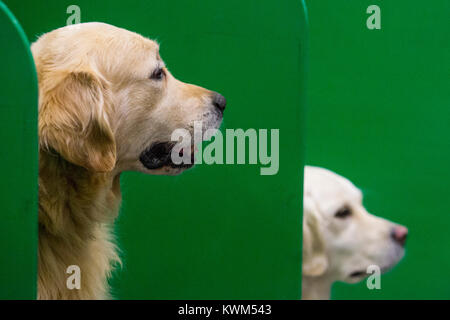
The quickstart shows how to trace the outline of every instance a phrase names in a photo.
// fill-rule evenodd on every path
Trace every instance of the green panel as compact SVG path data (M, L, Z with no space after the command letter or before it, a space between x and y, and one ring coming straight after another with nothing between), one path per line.
M5 5L0 1L0 118L2 122L0 126L0 139L3 145L0 157L0 195L1 211L0 234L0 299L35 299L36 295L37 225L37 165L38 161L37 144L37 77L28 42L24 33L18 22Z
M448 230L450 223L450 201L449 192L450 170L450 18L450 0L423 1L413 0L382 1L378 0L322 1L308 0L310 29L309 105L307 121L307 163L329 168L349 178L362 188L365 194L365 204L369 211L408 226L410 230L405 259L394 270L382 277L381 290L368 290L364 282L357 285L336 284L331 297L338 299L415 299L450 299L450 256ZM367 7L375 3L381 8L381 30L366 29Z
M146 176L136 173L126 173L122 177L123 204L118 225L118 238L123 251L124 267L113 280L114 294L119 298L197 299L244 298L296 299L300 297L301 279L301 208L303 151L302 147L303 51L302 40L305 22L305 12L301 0L277 2L265 0L191 1L103 1L81 0L75 2L81 8L81 22L102 21L137 32L157 40L161 45L161 55L174 75L184 81L197 84L221 93L229 100L221 131L227 128L280 129L280 169L276 176L260 176L260 165L199 165L178 177ZM34 41L38 35L64 25L69 16L65 11L74 1L12 1L7 1L23 25L30 40Z

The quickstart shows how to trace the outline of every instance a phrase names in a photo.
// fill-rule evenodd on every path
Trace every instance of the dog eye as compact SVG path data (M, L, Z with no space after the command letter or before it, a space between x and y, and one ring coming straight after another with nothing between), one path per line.
M162 78L163 78L165 74L163 69L161 68L157 68L159 69L154 70L150 77L150 79L157 80L162 80Z
M335 213L335 217L338 218L345 218L351 216L352 212L350 208L346 206L344 206Z

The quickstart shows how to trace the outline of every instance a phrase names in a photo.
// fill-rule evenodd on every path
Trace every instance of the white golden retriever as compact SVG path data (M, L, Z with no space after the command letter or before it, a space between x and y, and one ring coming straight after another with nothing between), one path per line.
M160 56L158 44L138 34L103 23L87 23L60 28L43 35L31 47L37 70L39 83L39 237L38 264L38 299L103 299L109 297L108 278L115 262L119 261L111 229L121 201L120 182L120 172L132 170L152 174L178 174L193 164L175 164L170 155L174 145L171 139L172 132L179 128L193 131L194 121L202 121L205 129L217 129L221 122L226 103L225 98L219 94L197 86L181 82L171 75ZM67 287L67 267L77 265L81 273L81 288Z
M332 284L337 281L352 283L359 282L367 276L366 270L371 265L379 266L382 272L387 271L400 261L404 254L404 247L408 231L406 227L391 222L368 213L362 203L362 192L347 179L323 168L306 166L305 170L304 187L303 247L302 290L302 299L329 299Z

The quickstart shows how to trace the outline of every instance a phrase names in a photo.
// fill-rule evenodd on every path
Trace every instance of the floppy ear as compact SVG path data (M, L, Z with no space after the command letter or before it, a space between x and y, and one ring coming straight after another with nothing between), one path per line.
M40 83L39 123L39 143L41 148L45 150L53 150L60 154L64 159L72 163L83 167L91 171L104 172L110 171L114 168L116 160L116 145L106 112L106 85L90 71L63 73L47 78Z
M318 213L318 209L312 198L305 194L303 204L304 208L303 213L303 249L302 270L302 274L306 276L319 276L323 274L328 267L328 261L325 249L325 243L320 230L320 217Z

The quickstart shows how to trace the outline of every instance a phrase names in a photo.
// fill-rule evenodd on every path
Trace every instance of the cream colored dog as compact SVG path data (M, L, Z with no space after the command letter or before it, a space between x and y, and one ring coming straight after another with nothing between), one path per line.
M303 253L302 299L329 299L332 284L337 281L352 283L359 282L367 276L366 270L371 265L377 265L382 272L387 271L400 261L404 254L404 246L408 231L405 227L396 224L368 213L362 204L362 192L348 180L328 170L316 167L306 166L304 183Z
M135 33L102 23L87 23L60 28L44 35L31 46L37 69L39 85L39 224L38 277L38 299L102 299L109 298L107 280L115 262L119 261L111 230L112 223L117 214L121 199L120 184L120 175L122 171L133 170L151 174L178 174L193 164L175 164L170 156L174 143L170 140L173 130L180 128L192 131L194 121L202 121L205 129L216 129L220 125L226 102L222 95L199 87L181 82L174 78L165 66L159 54L158 44ZM66 269L72 265L78 266L81 271L81 289L69 289L66 284L68 276Z

